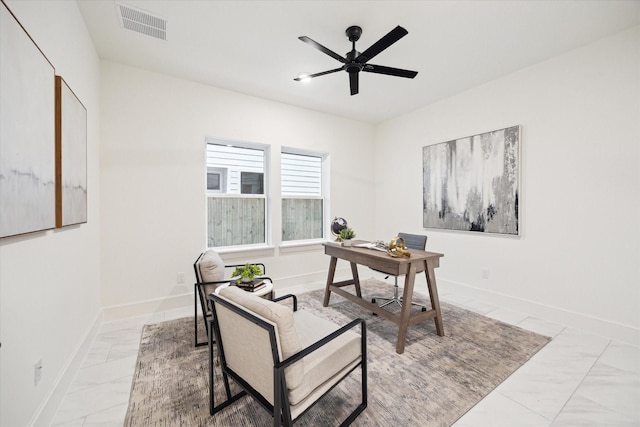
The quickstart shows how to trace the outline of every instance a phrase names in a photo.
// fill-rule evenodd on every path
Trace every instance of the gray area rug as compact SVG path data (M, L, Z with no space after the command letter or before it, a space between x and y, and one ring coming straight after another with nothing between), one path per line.
M409 327L405 352L401 356L395 352L397 326L334 294L327 309L322 306L323 290L298 295L299 309L307 310L341 325L359 317L366 320L368 331L368 406L352 425L361 426L449 426L459 418L545 345L551 339L442 302L445 336L438 337L433 320ZM193 348L193 318L183 318L144 327L124 426L272 426L272 416L250 397L245 397L211 418L208 411L208 355L206 347ZM360 398L358 370L329 393L315 406L296 422L296 426L323 426L338 425L357 405ZM361 283L364 298L392 293L392 286L371 278ZM221 402L224 396L220 371L216 368L216 402ZM419 302L429 305L427 298L415 298Z

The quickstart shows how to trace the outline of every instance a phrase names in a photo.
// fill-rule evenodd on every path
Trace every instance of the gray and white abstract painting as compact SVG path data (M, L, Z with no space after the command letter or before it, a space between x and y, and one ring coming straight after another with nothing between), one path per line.
M64 226L83 223L87 223L87 113L85 108L63 79L58 76L61 86L61 119L61 141L59 141L61 153L61 183L60 187L61 195L61 216L58 226Z
M54 68L2 3L0 9L0 238L54 228L55 224L55 119Z
M520 126L511 127L451 141L423 147L423 227L430 228L471 231L515 235L519 235L518 206L519 202L520 170Z

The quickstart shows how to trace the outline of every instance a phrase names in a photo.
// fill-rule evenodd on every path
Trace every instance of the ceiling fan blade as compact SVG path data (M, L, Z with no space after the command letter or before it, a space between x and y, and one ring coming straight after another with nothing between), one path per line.
M402 69L371 64L367 64L363 67L362 71L382 74L401 77L410 78L414 78L419 72Z
M300 36L298 39L312 46L326 54L343 63L346 63L346 59L334 52L306 36Z
M364 63L370 60L397 41L401 38L408 34L408 31L400 26L398 26L392 30L359 55L355 60L355 62Z
M357 72L350 72L349 74L350 86L350 91L351 95L353 95L358 94L359 90L359 73Z
M308 79L317 77L328 74L333 73L340 71L344 70L343 69L342 67L335 69L317 73L314 74L301 76L294 78L295 81L301 81L305 79Z

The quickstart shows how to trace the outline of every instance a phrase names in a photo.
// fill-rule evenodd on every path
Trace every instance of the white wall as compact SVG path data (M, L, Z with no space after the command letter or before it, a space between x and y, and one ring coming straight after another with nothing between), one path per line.
M286 146L331 153L331 215L344 216L362 237L373 234L374 217L371 213L375 194L372 175L374 134L373 126L211 87L110 62L101 64L101 100L102 294L107 319L191 304L194 278L192 264L206 245L205 164L205 136L267 144L271 146L271 183L274 248L251 253L236 254L233 262L262 260L267 266L267 274L276 280L276 288L326 280L329 259L323 253L321 245L295 250L278 248L281 232L279 176L280 148ZM177 284L177 272L185 272L185 284ZM229 261L234 256L227 254L222 257Z
M100 309L99 236L100 232L98 143L99 139L99 61L76 3L65 1L7 1L8 5L50 61L87 108L88 116L88 223L59 230L34 233L26 236L6 238L0 241L0 338L2 345L0 352L0 426L47 425L77 367L93 328L99 323ZM34 363L41 359L43 363L42 381L34 387Z
M533 314L594 329L639 343L640 176L639 172L640 108L638 28L600 41L375 127L107 62L100 64L75 2L7 0L9 6L88 109L88 148L89 222L84 225L0 240L0 426L44 425L53 413L88 340L99 324L101 306L111 318L191 303L192 263L205 244L204 136L213 136L272 145L272 180L277 185L281 145L331 152L331 214L346 217L362 238L388 238L400 230L421 232L421 150L423 146L516 124L522 125L522 237L512 238L429 230L429 249L446 253L438 273L441 290L456 287ZM265 260L279 287L324 281L328 262L320 248L279 249L279 187L272 187L275 248L234 257ZM43 359L43 376L39 386L33 386L33 363ZM176 272L185 272L185 285L176 284ZM480 269L489 269L490 279L480 279ZM375 175L372 170L399 172Z
M376 147L377 170L403 170L399 174L377 178L376 230L379 238L386 238L401 230L422 233L422 147L433 144L518 124L522 126L522 182L520 203L521 237L515 238L428 229L428 249L446 254L437 273L442 293L455 287L481 298L535 314L543 318L582 327L638 344L640 340L640 63L640 28L636 28L599 41L387 122L378 127ZM489 269L489 279L481 279L481 269Z

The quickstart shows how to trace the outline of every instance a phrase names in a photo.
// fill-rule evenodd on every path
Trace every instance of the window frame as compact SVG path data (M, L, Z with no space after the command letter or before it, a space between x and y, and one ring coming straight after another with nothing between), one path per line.
M271 157L271 146L267 144L213 137L205 137L205 181L204 185L205 191L205 247L210 248L222 253L237 252L241 252L253 250L259 250L272 247L272 217L270 185ZM222 246L209 246L208 201L211 197L216 198L247 198L245 199L257 198L264 199L264 242ZM229 193L229 170L224 175L225 192L212 191L207 189L207 174L210 169L214 169L219 167L208 165L208 147L210 144L215 145L228 146L248 149L259 150L263 152L263 194L250 194L242 193L240 188L238 193Z
M310 150L291 147L286 146L282 146L280 150L280 208L284 199L317 199L322 200L322 236L318 238L292 240L280 240L280 247L291 247L311 245L315 245L329 241L329 233L330 222L329 218L330 208L330 157L329 153ZM321 159L321 190L319 196L305 195L288 195L286 196L282 194L282 154L290 154L304 156L317 157ZM281 211L280 226L282 231L284 218ZM280 238L282 239L282 232Z

